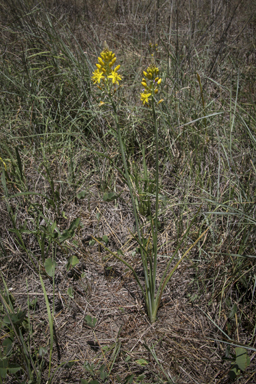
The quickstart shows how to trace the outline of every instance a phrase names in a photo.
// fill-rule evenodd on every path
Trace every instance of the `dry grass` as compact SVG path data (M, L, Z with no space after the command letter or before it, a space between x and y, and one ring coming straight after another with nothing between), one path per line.
M54 342L51 371L53 383L81 383L81 379L103 382L99 370L103 363L109 375L105 383L230 383L229 374L235 345L248 347L250 365L236 381L251 384L256 381L255 360L256 353L255 282L255 187L256 183L255 144L255 4L249 1L210 3L186 0L181 6L174 2L152 1L85 1L45 2L44 6L49 12L48 17L34 2L9 0L1 3L2 14L1 75L3 94L1 98L0 166L6 179L6 188L3 179L0 189L0 237L1 273L10 293L15 300L14 310L26 310L31 323L23 325L23 336L30 355L43 376L34 383L47 383L48 378L50 334L46 303L39 276L43 278L50 306L54 311ZM164 270L166 258L173 254L181 238L200 205L201 211L178 255L177 260L209 225L210 230L179 267L164 292L156 324L149 323L141 293L131 273L98 243L92 244L92 236L97 238L108 237L108 247L113 252L121 251L143 280L142 266L133 235L134 223L128 191L121 172L122 166L110 111L99 107L96 93L90 84L90 74L105 39L115 52L122 67L123 85L120 91L120 120L133 182L137 179L143 188L142 146L146 147L146 159L150 177L154 177L153 136L149 111L140 107L138 95L142 71L150 61L149 40L160 44L155 56L163 75L163 95L165 103L160 104L158 118L160 122L160 222L158 242L159 256L158 283ZM43 233L47 233L44 243L57 264L54 281L44 270L40 242ZM81 220L73 235L61 244L50 228L53 222L62 234L77 217ZM4 383L25 383L28 377L25 368L15 375L7 375ZM19 350L18 340L14 337L12 360L24 367L23 357ZM1 341L12 334L2 323L5 309L1 306ZM122 193L116 200L107 203L103 198L105 192ZM80 264L68 271L66 265L70 256L77 256ZM142 215L145 234L150 237L150 225L147 217ZM97 320L95 327L90 327L84 318L88 315ZM44 357L39 357L39 347L47 348ZM1 281L1 294L7 296ZM87 364L94 365L90 374ZM37 303L28 305L35 298ZM1 352L4 357L4 343Z

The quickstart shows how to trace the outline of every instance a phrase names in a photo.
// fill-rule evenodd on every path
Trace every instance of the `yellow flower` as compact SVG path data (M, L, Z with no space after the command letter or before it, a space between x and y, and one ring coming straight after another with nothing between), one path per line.
M108 78L112 78L112 83L114 84L118 84L119 86L119 80L123 79L122 78L115 70L110 73L112 74L108 76Z
M161 83L162 79L158 76L159 72L159 68L154 65L152 65L147 68L147 71L143 71L144 76L141 83L144 88L142 93L141 94L141 99L143 102L143 104L150 102L148 100L150 96L153 97L153 95L157 94L159 91L157 87Z
M142 93L141 96L141 101L143 101L143 104L148 103L150 102L148 100L151 95L151 93Z
M93 74L92 79L94 82L95 85L98 81L99 84L102 78L103 79L105 78L102 71L99 69L98 69L94 71Z
M151 65L151 66L147 68L147 72L143 72L144 76L150 80L153 78L156 78L159 72L158 66L157 68L155 65Z
M112 61L115 57L115 54L108 50L109 49L104 49L101 53L101 58L102 58L104 62L108 62L108 63Z
M97 69L93 72L92 79L94 83L94 84L99 83L103 80L103 82L102 86L111 85L111 82L108 82L108 79L112 79L112 84L118 84L119 86L119 81L123 78L116 72L119 70L120 66L119 64L115 69L112 68L115 62L116 62L116 58L115 53L109 50L108 46L104 43L104 49L101 53L99 58L98 56L98 63L96 63L96 65ZM98 84L98 88L103 89L99 86Z

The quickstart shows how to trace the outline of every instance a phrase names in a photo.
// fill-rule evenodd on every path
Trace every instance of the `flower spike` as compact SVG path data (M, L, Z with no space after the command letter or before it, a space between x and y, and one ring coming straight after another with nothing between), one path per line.
M153 97L153 95L156 95L159 91L157 87L161 83L162 79L158 76L159 72L159 68L154 65L152 65L147 68L147 71L143 71L144 76L141 83L144 88L142 93L141 94L141 100L143 104L144 105L149 103L149 99Z
M120 65L116 66L116 68L112 68L115 62L116 62L116 58L115 53L109 50L109 49L106 43L104 43L104 49L101 53L99 58L98 56L98 62L96 65L97 69L93 72L92 77L94 84L100 84L102 80L103 84L107 84L107 88L110 92L110 88L111 84L114 85L119 85L119 81L123 78L116 72L120 69ZM111 80L110 82L108 81Z

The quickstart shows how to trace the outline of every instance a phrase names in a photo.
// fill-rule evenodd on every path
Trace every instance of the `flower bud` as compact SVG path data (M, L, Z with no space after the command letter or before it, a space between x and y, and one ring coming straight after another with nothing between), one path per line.
M109 64L110 67L112 67L116 60L116 57L113 58L113 59Z

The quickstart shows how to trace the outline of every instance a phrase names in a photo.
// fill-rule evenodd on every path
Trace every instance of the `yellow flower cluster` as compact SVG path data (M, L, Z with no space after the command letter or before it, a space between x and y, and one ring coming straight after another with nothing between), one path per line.
M93 72L92 81L93 79L94 84L100 84L102 79L102 82L103 80L102 87L106 82L108 85L108 79L112 79L112 84L115 85L115 84L119 85L119 81L123 78L118 74L117 70L118 71L120 67L120 65L119 65L113 69L113 66L116 61L116 57L114 53L107 48L105 48L101 53L99 58L98 56L98 62L96 65L97 69ZM97 86L101 89L102 89L99 85Z
M149 103L149 98L158 93L158 88L157 88L160 84L162 80L158 75L159 74L159 70L156 66L152 65L151 66L147 68L147 71L143 71L143 74L145 78L143 78L141 84L143 85L144 89L143 88L143 93L141 93L141 101L143 101L143 104L148 103Z

